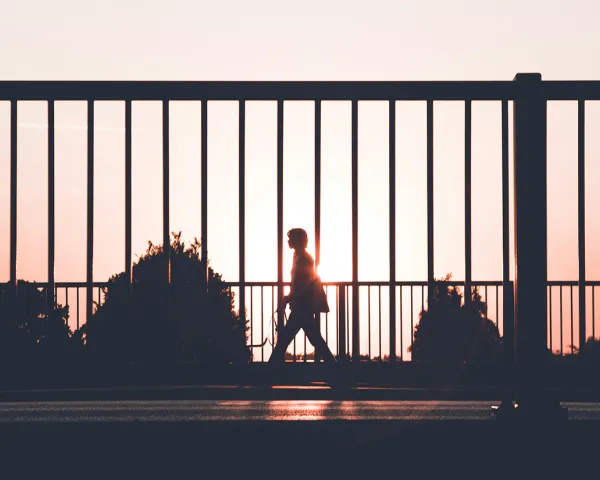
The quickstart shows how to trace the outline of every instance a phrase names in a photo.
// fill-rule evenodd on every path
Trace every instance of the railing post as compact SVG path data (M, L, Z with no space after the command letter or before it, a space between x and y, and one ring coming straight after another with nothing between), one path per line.
M544 394L544 377L547 369L549 356L547 345L547 140L547 101L543 94L541 74L519 74L515 77L516 87L513 124L514 128L514 248L515 270L514 296L515 318L514 331L515 375L515 397L519 413L536 416L551 412L560 412L560 406L549 401Z
M514 282L506 282L503 290L503 361L507 380L510 385L513 386L514 362L515 355L514 348L514 324L515 320L514 313ZM512 394L510 399L512 402Z

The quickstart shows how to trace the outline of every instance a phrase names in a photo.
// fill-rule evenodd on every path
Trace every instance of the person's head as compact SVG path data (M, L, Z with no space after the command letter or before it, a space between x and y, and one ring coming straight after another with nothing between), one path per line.
M298 250L306 249L308 242L308 236L305 230L300 228L295 228L290 230L287 234L288 238L288 245L291 249Z

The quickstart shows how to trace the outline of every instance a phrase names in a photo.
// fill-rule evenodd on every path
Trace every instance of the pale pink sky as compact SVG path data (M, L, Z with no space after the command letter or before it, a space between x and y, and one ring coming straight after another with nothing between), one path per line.
M595 1L428 1L392 2L307 1L300 3L268 1L105 1L101 2L4 0L0 6L0 80L511 80L517 72L541 72L545 79L600 80L600 30L597 23L600 9ZM85 280L86 103L59 103L56 107L56 273L58 281ZM247 281L276 279L276 107L274 103L247 104ZM426 279L425 104L404 102L397 105L397 149L398 279ZM387 104L362 102L359 107L360 229L360 280L386 280L388 272L387 179ZM322 273L326 280L349 279L351 272L350 160L350 104L346 102L323 103L323 179ZM577 279L577 181L576 103L549 104L549 278ZM461 103L435 103L435 188L436 276L451 272L459 279L464 277L463 200L464 108ZM501 279L500 104L494 102L473 104L473 276L475 280ZM124 202L123 103L96 103L96 221L95 280L100 281L123 269ZM237 280L237 103L227 102L209 104L209 255L215 268L229 280ZM46 280L46 104L36 102L19 105L19 278ZM161 106L157 102L133 104L133 253L142 253L148 240L161 243ZM171 104L171 230L183 230L186 240L200 235L200 116L198 103ZM313 103L287 102L285 108L285 227L304 226L313 235ZM600 279L600 196L594 188L600 175L599 104L587 103L587 279ZM8 279L9 229L9 104L0 101L0 282ZM292 259L286 250L285 269L287 275Z

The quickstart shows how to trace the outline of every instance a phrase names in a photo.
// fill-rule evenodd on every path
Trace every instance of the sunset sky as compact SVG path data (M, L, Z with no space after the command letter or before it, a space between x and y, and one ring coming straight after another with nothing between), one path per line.
M398 2L303 1L295 4L275 1L233 2L110 0L101 2L4 0L0 6L0 80L511 80L518 72L540 72L546 80L600 80L600 31L597 24L600 8L594 0L553 1L509 0L499 2L426 0ZM56 281L85 281L86 215L86 103L56 102ZM277 280L276 184L276 103L251 101L246 106L247 281ZM400 101L397 105L397 279L425 281L427 272L425 103ZM388 280L388 105L382 101L359 103L359 280ZM324 280L351 280L351 180L350 102L324 102L322 109L322 276ZM21 102L18 115L18 235L18 278L45 282L47 273L47 144L46 103ZM551 102L548 108L548 229L549 279L577 280L577 104ZM464 104L459 102L435 103L435 274L464 279ZM94 280L102 281L124 269L124 104L120 102L96 102L95 157L96 180ZM473 103L473 280L500 280L502 275L500 102ZM208 111L209 213L208 253L213 267L231 281L238 280L237 225L238 106L236 102L210 102ZM133 107L133 254L142 254L149 240L162 243L162 154L161 105L157 102L136 102ZM200 106L199 102L171 102L171 231L182 230L186 241L200 236ZM284 140L284 228L303 227L310 233L309 251L314 251L314 103L286 101ZM588 101L586 122L587 280L600 280L600 192L594 188L600 176L600 104ZM0 282L9 280L10 105L0 101ZM288 279L292 256L286 248L284 270Z

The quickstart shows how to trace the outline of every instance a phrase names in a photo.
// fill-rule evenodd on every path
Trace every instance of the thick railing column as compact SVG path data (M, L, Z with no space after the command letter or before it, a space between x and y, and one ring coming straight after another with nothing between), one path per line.
M509 120L508 101L502 101L501 112L502 146L502 229L502 239L503 305L503 321L502 326L504 362L508 381L512 383L512 376L514 364L514 286L510 279L510 218L509 195ZM510 401L514 400L511 393Z
M548 410L550 403L543 395L544 379L549 357L547 346L547 102L542 91L541 74L518 74L515 79L517 89L514 104L514 225L515 244L514 248L515 262L515 364L516 370L515 399L519 406L518 411L529 414L537 414Z

